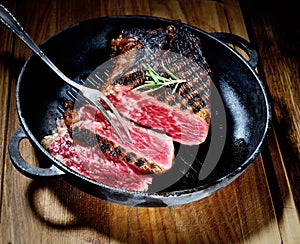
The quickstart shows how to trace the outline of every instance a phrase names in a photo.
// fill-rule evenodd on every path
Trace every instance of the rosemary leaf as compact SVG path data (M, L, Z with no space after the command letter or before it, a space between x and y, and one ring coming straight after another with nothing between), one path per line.
M175 93L178 88L180 82L181 83L186 82L186 80L179 79L176 75L175 75L165 66L163 62L161 64L166 73L171 77L167 78L160 75L148 64L142 64L143 67L146 71L146 76L150 78L152 80L150 81L145 81L145 83L138 86L133 89L134 91L137 90L148 87L153 87L153 88L149 90L143 91L143 93L146 93L153 92L160 89L165 86L174 85L175 85L172 90L172 93Z
M178 80L180 79L176 76L168 69L167 68L162 61L162 65L163 69L167 72L167 74L171 76L171 78L176 79L174 80Z
M174 89L173 87L172 93L175 93L178 87L179 83L175 84Z
M153 82L149 83L145 83L134 88L133 91L141 89L146 87L150 87L151 85L151 87L157 85Z
M165 86L164 84L159 86L158 86L155 88L148 90L147 90L142 93L148 93L153 92L160 89Z

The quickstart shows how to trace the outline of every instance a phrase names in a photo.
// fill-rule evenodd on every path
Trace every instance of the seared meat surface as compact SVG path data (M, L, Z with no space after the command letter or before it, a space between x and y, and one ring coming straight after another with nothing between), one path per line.
M160 28L156 30L135 29L131 30L124 30L119 37L111 41L113 51L112 56L115 57L114 66L105 84L102 84L100 88L114 104L123 116L142 126L160 131L168 134L176 141L185 144L192 145L202 143L206 138L208 133L210 121L210 101L211 71L202 53L200 39L187 30L179 22L164 29ZM170 74L166 73L162 66L167 67L171 73L185 82L169 85L151 92L145 93L135 88L150 82L145 68L145 64L151 66L154 71L161 76L167 78L171 78ZM177 88L174 93L175 85Z
M64 119L57 119L57 127L53 132L53 134L46 136L42 141L42 145L56 158L76 172L89 178L107 185L113 186L129 190L143 191L147 191L149 186L152 182L152 176L142 174L133 166L121 160L117 161L104 156L101 150L94 146L87 146L86 142L82 142L74 139L70 134L65 122Z
M77 141L86 142L91 147L98 147L102 152L105 157L114 161L122 161L136 167L137 170L143 174L157 173L158 174L162 173L168 170L172 167L174 160L174 147L172 138L164 134L138 126L131 122L125 120L128 129L134 141L134 144L128 140L125 145L114 131L110 123L106 119L95 107L88 105L81 107L77 112L70 109L65 113L69 116L65 116L66 123L73 138ZM117 120L111 113L111 116L118 125Z

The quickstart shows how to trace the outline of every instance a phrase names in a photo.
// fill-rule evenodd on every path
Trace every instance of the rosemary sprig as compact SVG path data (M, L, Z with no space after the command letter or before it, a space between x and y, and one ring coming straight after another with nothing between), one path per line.
M149 87L153 87L153 88L142 92L145 93L153 92L162 88L163 87L176 84L175 85L172 90L172 93L175 93L180 83L186 82L186 80L179 79L179 78L172 73L162 62L162 67L166 73L171 77L167 78L160 75L148 64L142 64L143 67L146 71L146 76L152 79L145 81L145 83L138 86L133 89L133 90L137 90Z

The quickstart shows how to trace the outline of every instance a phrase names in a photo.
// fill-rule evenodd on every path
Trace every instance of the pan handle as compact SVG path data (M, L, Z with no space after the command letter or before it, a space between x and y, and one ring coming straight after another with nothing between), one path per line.
M11 160L16 169L26 176L33 179L44 177L59 177L65 175L65 173L53 165L49 168L40 168L30 164L25 161L21 154L19 150L19 144L21 140L27 138L27 136L21 126L19 126L15 131L11 138L9 142L8 148L10 155Z
M247 61L252 68L254 69L257 67L258 61L258 56L257 52L252 45L252 44L243 38L237 35L231 33L221 32L211 32L210 34L216 38L226 43L232 44L237 46L243 50L244 51L245 51L249 58Z

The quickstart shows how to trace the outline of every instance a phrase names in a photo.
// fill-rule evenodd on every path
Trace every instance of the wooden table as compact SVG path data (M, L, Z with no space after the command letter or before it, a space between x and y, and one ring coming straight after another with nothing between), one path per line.
M107 15L138 14L158 16L181 20L209 32L223 31L233 33L251 41L257 48L260 58L259 75L267 82L273 102L274 110L273 127L261 153L241 176L225 188L210 196L195 202L179 206L160 208L146 208L130 207L104 201L89 195L60 180L32 180L22 175L12 166L7 148L9 139L14 131L20 124L16 109L15 92L17 77L23 64L30 54L30 50L4 26L0 25L0 80L1 84L0 101L1 122L0 127L1 145L0 211L1 232L0 243L154 243L300 243L300 226L299 222L300 200L299 168L300 148L300 105L299 60L300 55L299 42L299 27L295 26L297 14L292 3L286 4L277 10L275 3L267 2L229 0L217 1L208 0L132 1L83 1L79 0L25 1L7 0L2 2L14 13L25 28L38 44L63 28L83 20ZM28 140L22 140L20 149L25 159L34 164L38 164L34 151ZM289 14L282 15L283 11Z

